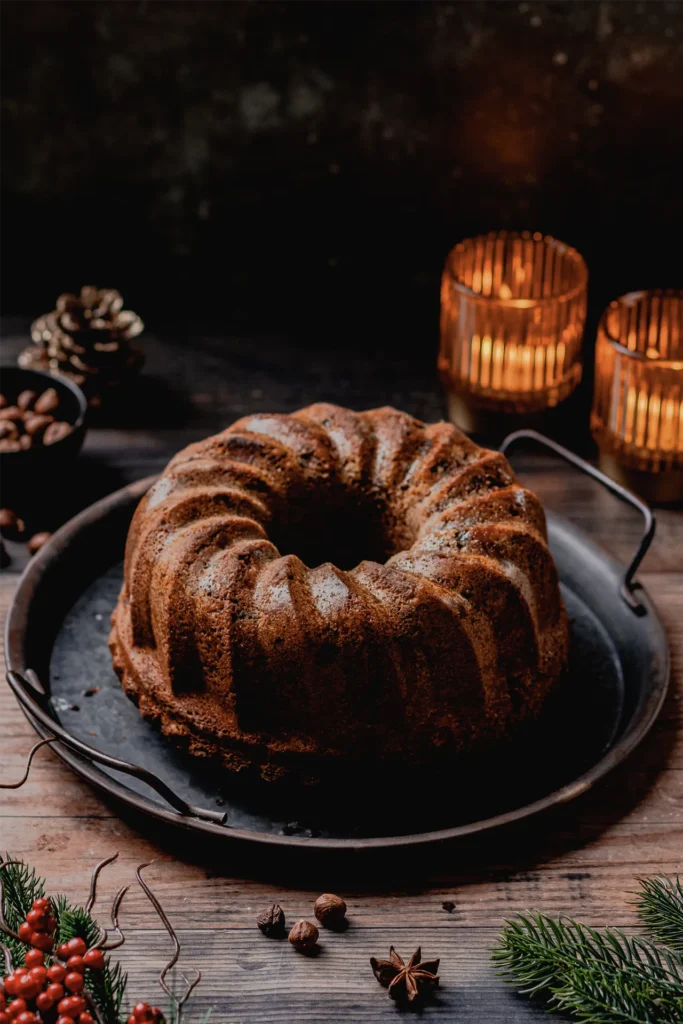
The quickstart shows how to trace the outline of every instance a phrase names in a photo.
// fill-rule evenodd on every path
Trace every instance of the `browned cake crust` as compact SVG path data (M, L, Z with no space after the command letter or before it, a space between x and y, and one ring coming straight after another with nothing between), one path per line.
M567 662L568 628L555 567L547 546L544 512L537 498L519 484L502 454L480 448L449 423L427 425L390 407L358 413L321 402L291 415L253 415L178 454L138 506L127 539L124 586L112 618L111 646L115 669L143 714L198 755L216 757L231 771L255 766L266 779L289 773L315 778L325 763L391 760L422 765L508 737L519 723L536 715ZM348 570L320 560L332 553Z

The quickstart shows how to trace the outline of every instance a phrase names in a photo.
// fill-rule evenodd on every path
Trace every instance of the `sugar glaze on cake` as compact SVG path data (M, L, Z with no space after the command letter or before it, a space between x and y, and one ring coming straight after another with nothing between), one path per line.
M517 481L504 455L478 447L450 423L425 424L390 407L358 413L321 402L292 414L255 414L178 454L138 506L127 539L124 586L112 617L111 648L115 670L142 712L195 755L217 758L233 772L254 766L263 777L319 778L328 764L388 761L423 765L482 748L513 733L518 724L537 715L567 662L568 628L540 501Z

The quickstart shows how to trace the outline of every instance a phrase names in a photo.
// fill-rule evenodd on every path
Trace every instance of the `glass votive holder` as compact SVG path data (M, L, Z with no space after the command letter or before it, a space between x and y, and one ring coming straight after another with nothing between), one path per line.
M594 393L591 417L591 429L600 449L600 465L614 478L656 502L683 501L683 290L651 290L630 293L612 302L603 314L597 332Z
M490 413L534 414L558 404L572 392L582 377L581 349L585 320L588 273L585 262L575 249L549 236L538 233L498 231L461 241L448 255L442 277L439 369L448 394L450 419L467 431L480 429Z

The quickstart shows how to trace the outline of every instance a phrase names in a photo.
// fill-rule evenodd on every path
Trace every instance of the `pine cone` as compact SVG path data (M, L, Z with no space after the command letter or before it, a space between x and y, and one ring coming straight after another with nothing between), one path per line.
M115 289L98 289L92 286L83 286L79 297L70 293L60 294L54 311L36 319L31 328L32 344L19 356L19 364L25 367L61 373L68 376L84 389L92 404L99 404L105 391L122 383L126 378L139 370L144 361L143 353L132 341L145 327L138 314L123 309L123 298Z

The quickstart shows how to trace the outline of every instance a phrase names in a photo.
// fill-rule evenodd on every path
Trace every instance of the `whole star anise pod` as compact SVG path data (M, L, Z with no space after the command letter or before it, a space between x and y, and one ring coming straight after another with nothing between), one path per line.
M370 961L372 969L377 979L383 986L388 988L388 994L395 1000L412 1002L428 988L439 986L438 976L439 960L421 962L421 947L417 949L406 963L392 945L389 960L377 960L373 957Z

